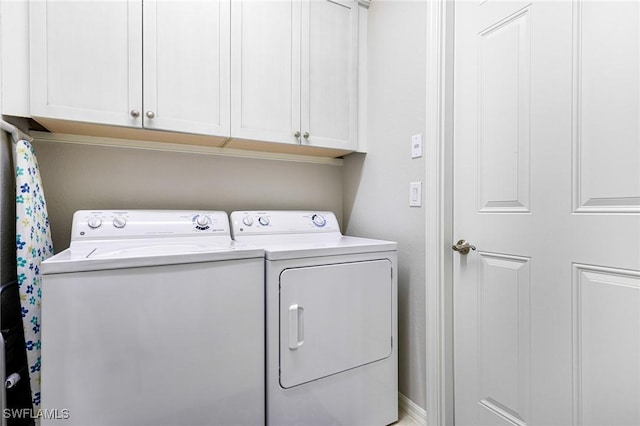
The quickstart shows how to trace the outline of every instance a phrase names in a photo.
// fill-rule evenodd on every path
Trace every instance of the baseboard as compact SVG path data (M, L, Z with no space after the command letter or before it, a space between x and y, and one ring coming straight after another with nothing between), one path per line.
M423 426L427 426L427 414L425 410L417 404L401 393L398 393L399 411L403 413L408 417L410 417L413 421L419 425Z

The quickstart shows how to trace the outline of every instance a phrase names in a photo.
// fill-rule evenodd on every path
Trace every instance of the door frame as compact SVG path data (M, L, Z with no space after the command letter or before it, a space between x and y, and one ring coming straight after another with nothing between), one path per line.
M428 425L454 425L453 316L453 252L450 248L453 237L453 115L454 0L427 0L427 47L425 149L425 176L426 234L425 238L426 294L426 328L426 409Z

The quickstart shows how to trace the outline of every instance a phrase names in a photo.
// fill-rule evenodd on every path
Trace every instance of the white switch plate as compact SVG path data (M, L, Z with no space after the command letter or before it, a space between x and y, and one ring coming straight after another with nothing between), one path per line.
M411 141L411 158L417 158L422 157L423 147L423 141L422 134L417 134L412 136Z
M410 190L409 207L422 207L422 182L410 182Z

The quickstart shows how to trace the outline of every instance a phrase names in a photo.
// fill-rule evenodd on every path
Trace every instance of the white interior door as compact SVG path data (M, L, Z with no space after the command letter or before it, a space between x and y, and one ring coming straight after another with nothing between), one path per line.
M640 50L640 4L636 1L458 1L455 10L454 145L454 237L468 240L478 250L454 256L455 423L460 425L539 424L566 425L640 425Z

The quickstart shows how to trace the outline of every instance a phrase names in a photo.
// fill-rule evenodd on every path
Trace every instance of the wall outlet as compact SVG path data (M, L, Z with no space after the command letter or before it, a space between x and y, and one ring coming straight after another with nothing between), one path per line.
M412 136L411 141L411 158L417 158L422 157L423 147L423 138L422 134L417 134Z
M409 207L422 207L422 182L410 182L409 187L410 194L409 201Z

